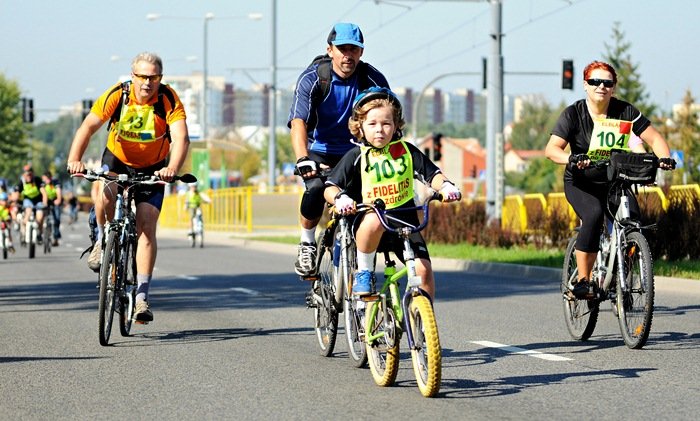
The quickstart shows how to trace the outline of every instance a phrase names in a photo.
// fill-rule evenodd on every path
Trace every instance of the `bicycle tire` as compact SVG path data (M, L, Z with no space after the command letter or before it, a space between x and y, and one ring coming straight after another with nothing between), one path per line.
M99 280L98 327L99 341L102 346L107 346L110 338L115 306L115 291L118 263L118 242L115 231L110 231L108 234L102 253L103 253L99 276Z
M29 223L30 227L25 228L29 230L29 237L28 235L29 241L27 242L29 258L31 259L35 258L36 254L36 245L35 238L34 229L32 226L33 224Z
M43 238L44 254L52 253L51 252L51 247L52 235L51 235L53 231L52 226L50 222L51 217L47 215L46 218L48 218L44 228L43 234Z
M191 247L194 248L196 247L196 239L197 235L196 230L196 219L195 221L193 217L192 224L192 229L190 233L189 233L191 240Z
M2 239L1 243L3 259L7 259L9 250L8 249L8 243L7 245L8 240L8 236L7 232L3 229L0 233L0 235Z
M393 385L396 379L398 373L399 351L399 342L400 338L397 337L396 320L392 307L387 307L388 323L389 329L385 329L384 316L384 312L380 301L368 303L366 310L366 326L365 331L372 334L377 334L382 331L385 331L385 336L379 339L366 343L367 354L370 370L375 383L380 386L385 387ZM377 309L376 313L374 310L375 306Z
M318 280L314 281L313 289L315 295L321 297L321 302L317 302L314 308L315 330L320 349L320 354L325 357L330 356L334 349L337 337L338 325L338 313L335 307L334 298L334 293L333 274L334 270L332 253L332 249L327 247L320 247L318 251Z
M359 301L351 295L351 290L355 271L357 265L355 244L352 243L346 246L341 246L341 254L340 261L341 269L337 275L341 276L340 282L343 283L343 305L345 334L348 347L348 355L353 365L359 369L367 365L367 350L363 339L364 333L364 308L358 308Z
M412 299L409 309L409 324L413 336L415 348L411 350L414 372L420 392L425 397L433 397L439 392L441 381L441 348L436 320L433 308L429 299L423 296L417 296Z
M576 235L569 242L566 249L562 274L561 289L563 304L564 316L567 328L572 338L576 340L583 341L589 339L595 328L599 313L599 302L596 300L576 299L569 291L568 286L570 279L578 276L578 272L575 251Z
M123 268L122 283L123 293L120 299L120 332L122 336L126 337L130 336L130 332L133 322L133 315L135 311L135 305L137 282L136 277L137 273L136 266L136 247L137 243L134 241L127 241L125 245L125 250L122 256Z
M618 319L621 331L625 344L632 349L640 349L646 344L651 328L654 304L654 283L652 255L646 238L638 231L627 233L627 240L624 252L624 264L626 279L627 291L622 291L621 282L617 282L617 295Z

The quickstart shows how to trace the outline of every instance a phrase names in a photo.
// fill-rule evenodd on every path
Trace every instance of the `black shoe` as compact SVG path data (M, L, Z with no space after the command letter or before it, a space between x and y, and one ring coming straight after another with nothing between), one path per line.
M571 291L575 298L580 299L585 299L591 297L593 294L592 285L587 279L583 278L569 286L570 291Z

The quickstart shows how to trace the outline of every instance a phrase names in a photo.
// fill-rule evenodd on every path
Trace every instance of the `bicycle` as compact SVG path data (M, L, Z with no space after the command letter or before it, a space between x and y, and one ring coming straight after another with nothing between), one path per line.
M31 259L35 258L36 254L36 247L39 227L37 222L35 218L35 209L25 209L24 212L29 212L28 220L25 225L23 218L21 222L24 227L23 241L22 243L28 247L28 257Z
M136 262L137 244L136 217L133 207L135 187L141 185L168 184L155 176L137 173L116 175L88 170L82 173L73 174L73 176L82 177L89 181L105 180L106 186L114 184L118 187L115 199L115 211L113 220L106 225L102 246L101 264L99 276L98 326L99 341L102 346L108 346L112 327L114 312L120 313L119 322L121 336L130 336L136 302ZM174 178L186 183L196 182L196 178L190 174L181 175Z
M315 329L322 356L328 356L332 354L336 342L339 317L339 312L344 314L345 335L349 350L348 354L354 366L360 368L368 362L363 339L364 327L362 322L365 306L364 302L357 300L352 294L353 277L356 269L356 248L348 218L335 212L335 208L331 208L331 217L327 223L326 228L317 239L318 250L316 267L318 272L314 275L301 278L313 281L312 292L307 298L307 307L314 308Z
M202 213L201 207L197 207L192 218L192 231L188 234L191 239L191 245L193 249L197 243L197 237L199 237L199 244L200 248L203 248L204 228Z
M3 259L7 259L10 252L15 252L10 249L10 229L9 224L4 221L0 221L0 246L2 249L2 253Z
M403 251L404 267L397 271L395 260L390 259L388 251L383 251L385 259L384 281L379 291L375 292L374 284L372 294L360 298L367 303L365 322L365 340L371 373L375 383L382 387L394 384L398 371L400 337L405 331L411 355L414 372L420 392L424 397L433 397L438 393L441 381L441 346L431 298L420 287L422 279L416 274L415 255L409 243L409 236L424 229L429 219L429 203L434 200L442 200L440 193L434 193L420 206L386 210L382 201L378 200L371 204L367 204L368 208L375 213L386 231L397 234L403 243ZM393 216L401 212L419 210L423 212L423 220L417 227ZM404 277L408 278L405 293L401 297L399 280Z
M566 249L561 286L565 319L568 330L573 339L584 341L591 337L599 316L600 302L610 299L625 343L630 349L640 349L646 344L651 328L654 305L654 279L651 250L642 232L654 226L642 226L639 220L630 214L629 201L635 199L631 187L636 184L650 184L655 180L660 161L652 154L614 153L610 159L595 164L594 168L608 167L608 177L611 182L607 192L608 202L606 217L612 226L601 227L600 247L592 270L591 281L594 291L593 295L580 300L571 293L568 286L579 275L574 248L579 229L569 241ZM610 210L609 202L618 192L620 193L620 203L615 213Z
M42 230L43 236L43 244L44 254L50 253L53 242L53 237L54 227L55 221L50 207L45 208L45 213Z

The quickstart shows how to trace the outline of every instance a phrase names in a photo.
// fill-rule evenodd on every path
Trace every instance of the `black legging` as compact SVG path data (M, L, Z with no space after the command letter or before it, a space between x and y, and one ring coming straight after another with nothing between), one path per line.
M603 221L603 216L607 210L607 193L609 185L601 184L597 184L586 181L575 180L574 182L565 181L564 188L565 196L578 216L581 220L581 224L576 243L576 249L583 252L590 253L594 253L599 250L600 234ZM633 199L629 202L631 215L639 215L639 208L636 200ZM610 204L610 211L614 213L619 202L618 199L615 204Z

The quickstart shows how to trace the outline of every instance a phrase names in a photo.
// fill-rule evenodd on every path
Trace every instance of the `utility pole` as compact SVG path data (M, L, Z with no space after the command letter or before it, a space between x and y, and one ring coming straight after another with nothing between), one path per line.
M489 0L491 5L492 19L492 50L489 58L487 82L488 86L487 97L487 115L486 138L487 157L486 166L486 212L489 223L499 218L502 213L503 192L504 188L503 172L496 167L499 165L497 157L503 153L496 148L502 148L503 114L503 74L502 39L502 0Z
M276 152L276 117L277 89L276 85L277 81L277 42L276 38L277 16L277 0L271 0L272 4L271 22L272 34L271 61L271 83L269 91L269 134L268 157L268 184L270 189L275 186Z

